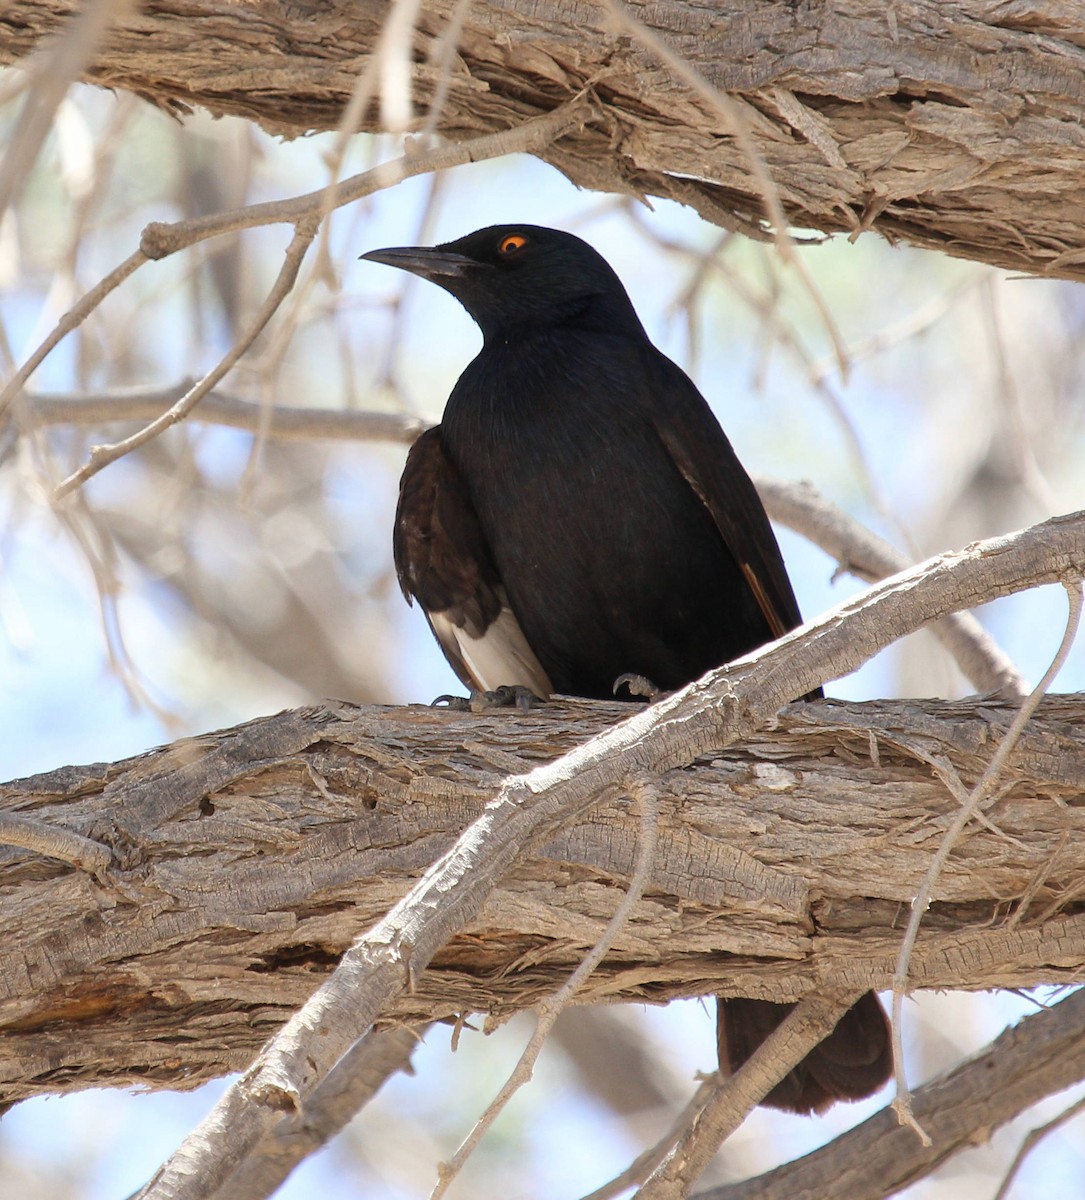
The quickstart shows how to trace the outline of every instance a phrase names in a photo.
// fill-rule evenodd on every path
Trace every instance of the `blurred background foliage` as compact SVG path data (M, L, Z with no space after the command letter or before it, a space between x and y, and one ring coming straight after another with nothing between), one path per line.
M682 209L581 192L539 161L516 156L409 181L336 214L294 292L222 391L263 404L412 413L431 423L480 338L467 316L440 290L356 258L373 247L447 240L489 223L524 221L568 228L594 243L621 274L653 339L697 379L752 473L812 481L822 492L917 558L1081 506L1085 291L1071 283L1013 279L1000 272L863 237L856 244L801 234L802 254L848 354L845 380L813 297L771 247L715 230ZM136 753L150 745L326 697L376 703L422 702L456 685L420 618L400 598L391 562L390 527L405 446L387 442L275 441L192 419L100 473L60 512L49 504L50 487L85 460L90 446L133 430L135 423L34 425L35 400L59 394L91 400L177 385L214 365L264 298L289 240L289 228L270 226L220 238L140 269L65 341L34 376L20 422L0 433L0 770L5 777ZM6 372L26 357L71 303L135 248L142 227L311 190L327 180L328 136L278 143L239 120L173 122L133 97L76 87L60 107L53 132L19 196L0 221L0 359ZM713 1069L713 1022L708 1006L568 1014L538 1072L472 1161L453 1194L550 1198L579 1195L602 1183L669 1123L697 1071ZM395 1079L359 1123L293 1176L281 1196L418 1197L508 1071L528 1027L520 1019L487 1038L466 1032L452 1055L447 1031L432 1030L416 1055L416 1077ZM0 1122L0 1195L105 1200L137 1188L215 1100L216 1084L191 1095L96 1093L21 1105ZM981 1045L1036 1002L1035 997L922 996L906 1008L911 1078L918 1083ZM809 1121L758 1111L723 1151L712 1178L739 1178L809 1149L873 1111L885 1098ZM963 694L968 690L931 638L918 634L828 690L846 698ZM1066 597L1055 587L996 604L980 616L1028 678L1041 675L1062 633ZM907 1193L917 1198L991 1196L1025 1129L1059 1110L1056 1099ZM817 549L786 531L780 536L804 612L813 616L859 588ZM1025 1165L1013 1194L1085 1192L1085 1160L1070 1124ZM349 173L400 152L394 139L357 137L346 161ZM1062 691L1085 686L1085 656L1078 647L1056 685ZM14 115L0 108L5 136Z

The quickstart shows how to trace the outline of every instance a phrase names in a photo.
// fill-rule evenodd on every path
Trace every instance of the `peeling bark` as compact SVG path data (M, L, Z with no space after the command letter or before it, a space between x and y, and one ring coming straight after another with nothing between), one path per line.
M65 769L0 787L2 811L91 838L110 847L113 861L101 878L16 848L0 853L0 909L6 934L0 958L0 1095L4 1100L104 1084L188 1087L247 1064L256 1048L316 989L357 934L382 917L478 814L506 776L536 768L630 713L629 706L567 702L531 714L463 715L422 708L357 708L342 703L300 710L176 744L123 762ZM580 998L586 1002L649 1001L712 993L795 999L811 989L888 985L909 900L957 806L929 764L943 760L969 785L980 775L1014 709L998 701L793 704L775 730L661 776L660 847L649 893ZM1010 763L1013 785L962 838L938 884L911 966L915 987L991 988L1077 981L1085 958L1085 700L1062 696L1046 700ZM635 854L636 816L616 797L518 863L464 932L450 942L387 1016L394 1022L418 1023L482 1012L500 1019L531 1005L561 982L598 935L620 898Z
M736 0L705 6L669 0L632 11L712 84L731 93L794 227L827 232L877 230L887 237L1020 271L1085 279L1085 44L1077 9L1048 0L917 0L889 5L850 0L813 4ZM581 187L677 199L714 223L763 236L763 200L746 158L716 112L680 82L600 4L475 0L467 11L448 73L437 67L454 0L426 0L415 28L410 68L415 125L421 125L444 82L448 83L435 128L453 140L511 127L586 90L595 104L595 118L542 153ZM99 85L136 92L180 115L194 107L254 120L270 131L292 135L335 127L358 76L371 64L387 6L368 0L347 5L271 0L164 0L123 17L86 76ZM62 28L75 9L67 0L14 0L0 14L0 63L19 62ZM380 125L375 102L365 116L366 129Z

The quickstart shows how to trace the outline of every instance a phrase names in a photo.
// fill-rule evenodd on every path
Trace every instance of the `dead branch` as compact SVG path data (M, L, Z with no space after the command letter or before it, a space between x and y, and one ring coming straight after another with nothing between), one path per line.
M808 482L789 483L760 476L754 480L771 519L798 532L836 559L841 569L867 582L873 582L909 568L912 564L908 557L823 496ZM1029 688L1009 658L971 613L959 611L931 625L930 630L952 655L961 671L979 692L997 692L1007 698L1025 698Z
M536 1009L536 1026L512 1073L450 1159L440 1165L438 1183L431 1192L430 1200L437 1200L443 1196L481 1140L516 1092L532 1078L535 1064L559 1016L574 1000L584 983L596 969L610 949L642 896L654 862L658 838L659 815L656 788L649 779L631 789L641 811L636 860L628 889L597 942L592 946L573 972L552 995L545 997Z
M828 6L721 3L706 7L669 0L637 14L698 76L742 106L755 154L774 180L787 218L794 227L856 234L864 229L1017 270L1081 278L1085 268L1085 204L1082 197L1085 54L1074 13L1052 0L1020 7L951 0L886 7L848 0ZM763 197L748 154L723 127L714 109L637 41L612 26L607 7L597 3L499 5L478 0L463 14L452 0L431 0L420 8L395 65L405 85L408 123L456 140L505 129L554 108L591 85L602 106L599 121L575 137L538 151L581 186L625 194L668 196L695 207L708 221L762 235ZM182 7L167 1L128 17L112 30L85 77L106 87L134 91L174 114L201 107L253 119L277 134L336 128L360 76L376 57L387 6L366 0L353 6L349 23L334 8L298 11L263 0L238 6L200 0ZM19 63L72 18L69 0L13 0L0 16L0 63ZM378 127L381 105L375 96L363 114L363 128ZM463 20L452 53L445 34ZM190 37L196 22L206 36Z
M374 1031L352 1048L329 1074L301 1113L286 1115L217 1193L216 1200L253 1200L257 1197L270 1197L301 1161L332 1139L396 1071L409 1071L411 1055L418 1042L418 1035L409 1028Z
M977 781L1013 711L1000 702L794 706L775 732L750 733L788 692L812 686L797 662L853 650L870 612L860 604L849 620L841 611L757 656L765 685L736 723L750 742L725 754L716 687L701 686L608 729L629 707L571 703L533 714L485 718L415 708L384 710L335 705L291 713L175 745L123 763L61 771L3 788L5 809L109 845L121 895L53 861L8 851L0 880L7 940L0 954L5 1094L10 1098L104 1082L184 1086L239 1067L256 1044L309 995L359 930L380 919L481 811L502 781L604 732L572 758L535 773L533 787L570 788L587 801L607 794L632 759L661 771L661 842L649 891L611 955L585 985L584 1000L657 999L714 992L794 999L818 984L859 988L888 985L899 945L901 917L957 807L929 766L932 754L951 762L965 783ZM912 959L914 987L997 987L1073 981L1085 956L1085 924L1074 908L1085 887L1079 801L1085 776L1079 700L1046 701L1011 761L1014 785L964 837L941 876ZM417 1023L478 1010L499 1016L536 1004L596 940L632 870L635 836L626 807L613 801L551 840L505 875L489 902L386 1009L387 1019ZM1080 516L980 547L941 570L942 596L981 598L1081 566L1085 539ZM999 556L1009 580L972 591L960 577ZM914 574L874 590L882 607L897 597ZM1024 564L1028 545L1044 545L1052 567ZM730 686L751 688L745 662L729 672ZM173 1037L181 1027L194 1037L180 1058Z
M965 828L985 810L992 795L1001 787L1013 751L1041 701L1065 662L1079 629L1083 603L1082 587L1079 581L1072 586L1067 582L1068 614L1066 629L1051 664L1030 695L1023 700L1009 727L1000 738L983 774L971 791L967 790L951 767L937 769L937 773L961 805L958 813L944 834L913 899L907 927L903 936L893 979L892 1018L896 1093L893 1104L901 1123L910 1125L923 1142L930 1143L930 1136L914 1117L906 1074L902 1034L904 997L908 989L909 964L922 919L930 903L937 880Z
M734 1075L722 1080L670 1154L636 1195L636 1200L683 1200L723 1143L768 1092L778 1082L833 1030L846 1009L859 998L859 992L837 993L818 991L805 997L757 1049Z
M0 390L0 415L20 397L24 385L59 342L86 319L108 295L144 264L169 256L202 241L241 229L279 223L292 223L296 230L280 274L246 333L210 373L148 427L128 440L132 449L193 409L258 335L289 290L304 251L329 207L338 207L419 174L435 172L457 164L518 152L538 152L550 139L559 138L588 119L591 107L578 96L570 103L516 127L459 144L421 151L409 145L405 155L337 184L282 201L257 204L203 218L170 223L153 222L142 231L139 249L84 295L61 317L52 331ZM119 456L115 447L96 448L103 465ZM61 485L67 491L79 485L78 472Z
M298 222L278 275L259 309L246 328L212 370L196 383L170 407L140 429L117 443L92 446L88 461L57 485L53 494L54 501L69 495L109 464L145 445L154 438L189 415L199 403L229 372L263 331L293 287L303 259L318 229L315 218Z
M416 885L344 953L334 973L266 1045L251 1067L140 1195L180 1197L209 1195L275 1126L280 1110L300 1108L344 1053L378 1020L415 991L421 973L452 939L484 921L483 904L516 862L579 822L604 797L622 796L633 778L687 767L700 755L719 752L762 727L788 699L856 666L897 637L964 604L976 604L1042 582L1080 578L1085 571L1085 514L1075 514L932 561L877 587L781 640L616 725L548 765L504 780L495 797L444 854L432 862ZM777 999L799 998L810 991L860 991L883 982L888 955L864 963L852 945L840 961L820 953L815 904L796 876L760 864L724 839L711 840L714 861L727 861L722 881L746 895L762 915L782 909L810 941L794 957L806 958L807 978L769 991ZM195 740L162 752L174 757L124 796L141 793L140 815L174 819L216 815L215 795L239 776L235 744L204 754ZM267 891L277 877L260 864L264 895L253 913L257 930L289 927L293 904ZM1041 940L1057 926L1060 951L1045 945L1042 963L1066 963L1076 917L1058 896L1059 917L1039 923ZM933 920L926 925L913 955L913 982L929 985L930 948L940 931ZM978 882L987 895L1004 903L1024 894L1032 902L1036 879L1009 897L992 894L990 870ZM253 814L238 824L263 846L265 822ZM305 873L290 872L286 881L311 893L316 862ZM334 800L324 770L307 774L326 803ZM1005 820L993 825L990 817L980 827L1016 844ZM214 894L233 894L240 872L232 868ZM74 939L68 933L66 953L95 945L99 938ZM867 754L881 761L878 735L866 730ZM1021 938L1033 929L1015 915L1008 936ZM866 945L871 920L856 921L859 945ZM158 909L179 941L168 899ZM47 967L56 944L39 948L39 967ZM938 880L938 900L950 889L948 868ZM353 830L363 845L373 848L372 830ZM1000 969L1015 956L1000 948L993 956ZM153 884L169 898L178 893L158 878ZM1052 863L1040 866L1045 886L1053 877ZM735 986L730 980L710 988L728 994ZM117 854L117 833L134 834L121 824L110 841ZM128 805L113 821L133 820ZM869 893L883 895L885 874ZM304 737L292 751L314 747ZM561 927L567 943L571 927L566 917ZM150 914L150 904L137 906L140 917ZM22 958L22 975L36 974ZM679 911L688 892L684 876ZM849 881L847 897L859 890Z
M426 426L421 419L408 413L264 405L216 389L206 395L187 419L248 431L280 440L310 440L326 438L335 440L413 442ZM88 395L27 395L24 419L30 428L98 425L116 422L151 421L190 392L196 381L189 380L164 388L131 388L108 394Z

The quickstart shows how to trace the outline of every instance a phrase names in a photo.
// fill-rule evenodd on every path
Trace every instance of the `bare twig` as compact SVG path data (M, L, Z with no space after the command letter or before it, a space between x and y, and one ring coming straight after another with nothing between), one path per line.
M815 994L803 998L733 1076L721 1081L697 1118L666 1159L636 1195L639 1200L683 1200L723 1143L767 1093L835 1028L844 1012L858 999L859 993L832 996Z
M1065 581L1068 600L1068 614L1066 628L1058 649L1048 669L1036 687L1023 702L983 775L962 805L953 823L944 835L913 901L908 925L900 947L893 982L892 1022L894 1058L897 1093L893 1105L900 1121L911 1125L928 1146L930 1136L916 1121L906 1077L901 1033L903 999L907 988L909 962L922 919L930 903L934 887L948 857L965 827L996 788L1008 759L1040 701L1065 662L1078 631L1085 596L1080 581L1072 585Z
M829 382L830 369L827 364L816 360L793 325L782 317L779 311L777 277L774 260L767 258L765 263L772 271L768 293L759 291L742 272L733 271L719 253L710 256L674 237L669 237L648 226L639 210L629 204L626 208L627 216L657 244L694 260L697 266L694 282L707 269L715 272L724 278L732 292L760 318L765 339L770 331L794 357L806 372L811 387L822 400L840 429L856 472L877 511L888 523L897 527L905 543L909 542L908 533L884 495L884 491L871 468L862 440L840 397ZM868 339L860 344L866 353L870 344ZM847 351L849 362L855 357L850 347ZM832 355L829 361L836 365L836 356Z
M511 1075L451 1158L439 1167L439 1179L431 1194L431 1200L439 1200L460 1171L467 1159L519 1088L530 1081L535 1063L559 1015L571 1002L583 983L598 966L629 919L651 877L658 838L658 795L654 780L642 779L631 783L629 790L642 810L636 862L629 886L618 907L595 944L558 991L541 1003L536 1010L536 1027Z
M626 1169L601 1187L584 1196L580 1200L614 1200L630 1188L644 1183L661 1164L692 1127L719 1085L718 1075L714 1074L704 1079L662 1138L635 1158Z
M56 511L57 520L78 548L93 575L102 635L110 669L135 704L145 706L157 716L167 728L176 730L178 723L176 716L157 702L132 657L125 638L118 607L120 589L117 547L109 529L80 495L63 508Z
M104 299L149 259L141 250L137 250L81 297L60 319L54 328L0 392L0 416L17 396L29 378L61 340L82 323L90 313L96 309Z
M775 245L783 260L795 270L814 305L831 341L842 379L847 379L849 367L846 350L829 307L796 249L789 233L790 223L784 210L779 189L751 136L746 118L742 110L746 102L713 86L681 55L653 30L633 16L620 0L602 0L604 7L619 26L631 33L720 116L741 150L761 197L774 232Z
M909 568L909 558L831 502L807 482L787 483L760 476L754 480L771 518L801 534L835 558L842 568L868 583ZM190 418L257 433L266 421L265 436L282 440L332 439L337 440L414 442L426 423L409 414L276 406L266 407L216 390L206 395ZM186 395L194 385L190 380L163 389L131 389L98 396L28 394L24 422L31 427L103 424L111 421L152 419ZM1030 690L1010 660L971 613L956 613L931 626L931 631L946 647L978 691L997 693L1007 698L1023 698Z
M187 379L175 385L157 389L134 388L101 395L28 394L26 420L33 427L64 425L96 425L119 421L145 421L159 416L165 406L173 405L194 387L195 381ZM267 436L280 440L332 440L413 442L426 426L420 418L405 413L271 406L267 416ZM260 427L264 406L215 389L204 397L190 418L255 433Z
M66 314L0 393L1 414L52 349L134 271L150 260L163 258L211 237L269 224L290 223L300 227L322 212L326 199L325 187L301 196L252 206L172 224L151 223L142 231L141 248L84 295ZM536 153L572 129L585 124L594 114L589 100L579 97L552 111L507 130L420 153L410 150L401 158L355 176L336 187L336 208L413 176L515 152Z
M1085 1096L1083 1096L1052 1119L1033 1129L1026 1135L1005 1174L993 1200L1006 1200L1015 1178L1028 1155L1048 1136L1085 1110Z
M1014 455L1021 482L1025 491L1042 511L1057 511L1058 502L1050 484L1044 476L1037 459L1020 394L1013 378L996 289L996 275L984 273L980 294L990 333L991 348L997 382L996 398L1005 415L1005 420L1012 435L1006 439L1008 450Z
M446 26L431 49L430 58L439 71L438 82L423 126L419 135L426 146L437 132L447 101L453 76L453 67L464 22L471 5L471 0L456 0L456 4Z
M315 220L309 219L298 223L276 280L249 327L236 341L219 363L166 411L132 435L118 442L91 447L90 458L84 465L59 483L54 490L54 500L63 499L108 465L145 444L186 417L202 399L233 367L264 329L292 287L303 259L316 233Z
M130 6L131 0L91 0L70 22L61 34L47 43L28 63L29 84L21 113L10 136L0 169L0 215L4 212L22 185L52 124L55 113L69 87L80 76L111 26Z
M579 96L549 112L502 131L461 142L418 151L409 139L405 155L346 179L336 186L336 207L341 207L417 175L518 152L537 153L570 131L587 123L595 114L589 99ZM142 233L141 245L150 258L161 258L195 243L230 232L271 224L292 223L322 211L326 198L326 187L312 192L282 200L266 202L185 222L149 224Z

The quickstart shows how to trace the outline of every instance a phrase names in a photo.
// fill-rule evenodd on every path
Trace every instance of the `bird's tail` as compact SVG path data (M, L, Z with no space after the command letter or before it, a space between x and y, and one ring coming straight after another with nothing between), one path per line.
M875 1093L888 1079L893 1069L889 1025L876 995L870 991L842 1016L833 1032L772 1089L760 1103L770 1107L803 1114L821 1112L837 1101L855 1101ZM745 998L719 999L717 1028L720 1068L726 1076L736 1072L795 1006Z

